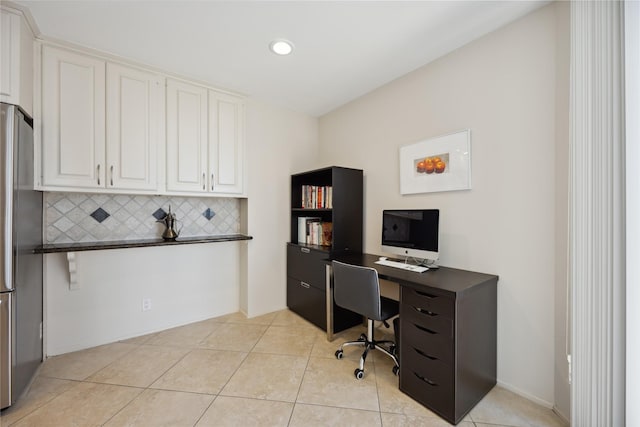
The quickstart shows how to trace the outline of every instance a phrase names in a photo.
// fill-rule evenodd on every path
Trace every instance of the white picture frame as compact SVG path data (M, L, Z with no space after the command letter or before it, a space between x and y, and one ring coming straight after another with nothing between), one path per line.
M465 190L471 188L471 154L470 149L471 133L469 129L424 140L413 144L401 147L399 154L400 166L400 191L402 195L420 193Z

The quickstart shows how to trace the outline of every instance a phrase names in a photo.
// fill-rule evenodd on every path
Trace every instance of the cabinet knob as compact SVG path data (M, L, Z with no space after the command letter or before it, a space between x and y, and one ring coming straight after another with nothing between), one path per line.
M214 189L214 175L212 172L211 177L211 191L215 190Z
M303 287L309 289L310 287L310 285L305 282L301 281L300 284Z
M202 174L203 188L203 190L206 190L206 175L204 171Z
M114 176L114 167L112 164L110 167L110 185L113 186L114 184L113 178Z
M101 185L100 176L100 164L98 164L97 167L97 185L99 186Z
M300 248L301 252L309 254L307 253L310 253L310 249L308 248L302 247Z

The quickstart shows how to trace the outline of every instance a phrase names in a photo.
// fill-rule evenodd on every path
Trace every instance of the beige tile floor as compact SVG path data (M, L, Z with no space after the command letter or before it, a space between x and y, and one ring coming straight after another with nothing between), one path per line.
M248 320L238 313L124 341L50 358L43 365L28 394L0 415L0 426L331 426L445 426L449 424L398 390L398 379L391 372L391 360L376 353L367 361L365 379L358 381L353 376L360 350L352 347L346 350L344 360L336 360L333 354L340 342L357 337L365 329L359 326L339 334L329 343L321 331L290 311L286 310ZM564 426L563 422L549 409L539 406L497 386L459 423L460 427L519 426Z

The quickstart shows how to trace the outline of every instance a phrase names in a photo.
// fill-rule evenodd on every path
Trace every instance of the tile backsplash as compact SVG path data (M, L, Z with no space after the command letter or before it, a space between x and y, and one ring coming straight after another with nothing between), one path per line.
M148 239L161 237L165 225L156 221L163 218L170 206L178 221L178 228L182 237L208 236L226 234L235 234L240 232L240 201L235 198L215 198L124 195L45 192L44 196L45 222L45 243L61 243Z

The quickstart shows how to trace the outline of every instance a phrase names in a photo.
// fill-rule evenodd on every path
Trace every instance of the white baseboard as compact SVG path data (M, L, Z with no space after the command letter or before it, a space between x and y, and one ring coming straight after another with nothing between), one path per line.
M554 410L554 404L550 402L544 400L530 394L518 388L506 383L500 382L502 381L497 381L497 385L529 400L537 404L549 409Z

